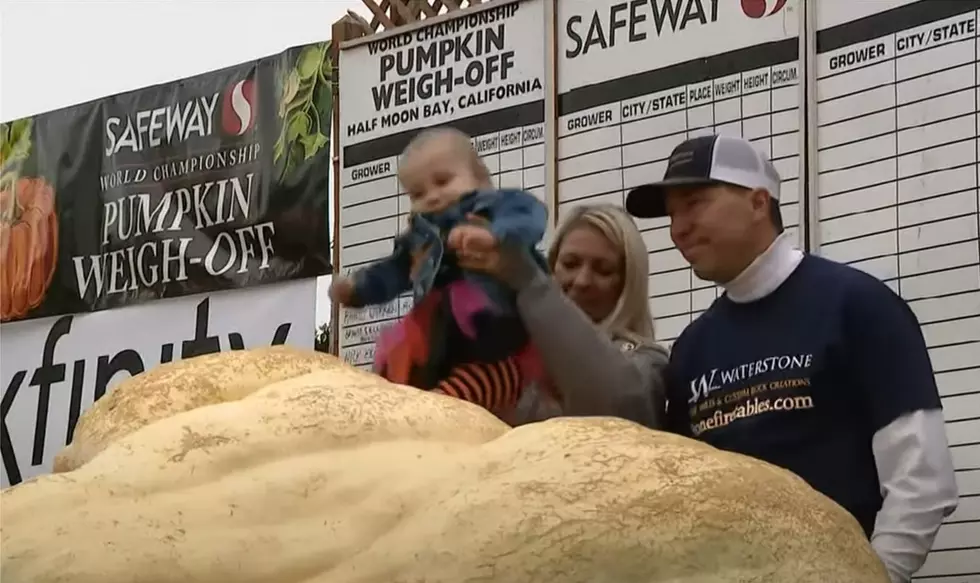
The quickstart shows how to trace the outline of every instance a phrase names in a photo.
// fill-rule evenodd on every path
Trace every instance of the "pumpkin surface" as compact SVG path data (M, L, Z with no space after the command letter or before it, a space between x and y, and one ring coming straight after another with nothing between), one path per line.
M35 478L0 493L0 574L4 583L753 583L888 583L888 578L853 517L787 471L687 439L611 418L561 418L513 429L473 404L389 383L328 357L295 355L298 372L318 360L324 368L253 389L257 367L215 367L223 359L269 359L268 350L185 360L167 366L230 399L186 410L168 405L176 393L195 392L195 383L174 380L170 388L158 378L141 388L138 376L113 391L138 393L158 405L124 408L131 414L172 409L174 413L114 434L108 427L126 420L109 408L91 408L84 424L105 425L105 433L79 433L79 441L98 434L102 451L72 471Z
M245 351L235 351L205 355L190 360L167 363L125 380L99 400L80 418L74 430L72 443L55 457L53 468L56 473L76 469L106 448L108 444L150 423L196 408L240 399L271 383L317 370L325 370L341 366L337 359L322 353L298 349L288 346L276 346Z
M7 321L23 317L41 304L53 278L57 262L58 238L58 228L53 189L43 178L20 178L13 184L13 190L0 191L0 284L0 321Z

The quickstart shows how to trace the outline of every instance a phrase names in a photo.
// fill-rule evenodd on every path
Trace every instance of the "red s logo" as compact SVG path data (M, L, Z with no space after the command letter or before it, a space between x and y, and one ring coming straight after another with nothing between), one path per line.
M254 124L256 116L255 97L255 84L253 79L246 79L237 82L226 90L222 98L221 119L222 128L226 134L241 136L250 130Z
M781 10L785 5L788 0L741 0L741 6L745 15L751 18L756 19L770 16Z

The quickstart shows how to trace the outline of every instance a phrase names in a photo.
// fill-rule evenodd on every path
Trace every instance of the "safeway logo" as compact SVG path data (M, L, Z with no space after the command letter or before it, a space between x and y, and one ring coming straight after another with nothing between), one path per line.
M253 79L249 78L237 82L227 89L222 97L221 125L226 134L237 136L243 135L251 129L254 124L256 116L255 97L255 83Z
M788 0L741 0L741 6L745 15L751 18L756 19L771 16L781 10L786 4Z

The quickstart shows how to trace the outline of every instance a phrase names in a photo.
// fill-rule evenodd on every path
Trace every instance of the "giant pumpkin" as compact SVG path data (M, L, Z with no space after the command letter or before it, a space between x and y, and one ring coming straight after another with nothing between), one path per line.
M0 271L0 321L7 321L23 317L41 304L52 280L57 262L58 238L58 228L53 187L42 178L20 178L8 189L0 190Z
M334 358L319 352L298 350L286 345L248 351L236 351L205 355L188 362L173 363L157 367L124 381L98 401L82 416L74 430L72 443L58 454L54 462L54 472L63 472L75 469L106 448L108 444L148 424L192 409L240 399L269 384L317 370L337 368L338 364Z
M887 583L888 578L853 517L787 471L693 441L612 418L557 419L512 429L472 404L396 385L327 357L266 350L186 360L164 366L173 387L146 373L156 393L140 387L139 378L114 390L139 394L148 402L136 408L119 396L116 407L93 408L82 424L103 431L78 434L79 441L99 434L99 453L70 472L41 476L0 493L0 572L4 583L659 583ZM172 405L175 392L195 392L200 386L228 400L193 408ZM316 370L253 389L257 372L273 362L286 371ZM124 418L155 410L173 412L145 423ZM224 358L255 361L239 368L214 366Z

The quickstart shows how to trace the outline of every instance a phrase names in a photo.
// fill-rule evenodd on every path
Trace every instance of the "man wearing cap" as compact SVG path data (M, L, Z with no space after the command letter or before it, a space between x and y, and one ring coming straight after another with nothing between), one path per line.
M698 277L721 285L725 292L675 340L667 372L667 428L727 450L749 455L789 469L849 511L859 521L895 582L906 582L922 565L943 519L957 507L957 490L938 391L919 323L908 305L885 284L857 269L800 251L784 233L779 208L780 178L772 163L744 139L706 135L685 141L672 152L663 181L635 188L626 199L626 209L637 218L669 217L671 238Z

